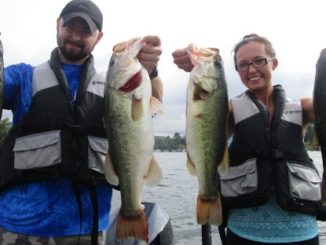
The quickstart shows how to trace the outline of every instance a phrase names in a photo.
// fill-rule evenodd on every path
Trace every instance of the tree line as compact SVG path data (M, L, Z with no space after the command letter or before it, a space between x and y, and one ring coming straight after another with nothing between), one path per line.
M154 148L155 150L166 151L183 151L187 148L186 147L185 137L180 135L180 133L176 132L172 137L170 136L155 136L155 144ZM313 124L309 124L306 131L304 139L304 142L308 150L318 150L319 148L315 139L314 130L314 126ZM5 118L0 121L0 142L2 142L12 125L8 118Z
M185 138L180 135L180 133L174 133L173 137L169 136L155 136L155 145L154 149L156 150L165 151L183 151L186 149L186 145ZM305 133L304 138L304 142L307 149L308 150L319 150L319 147L314 130L314 124L309 124Z
M155 144L154 148L155 150L168 151L183 151L185 148L185 138L180 135L180 133L175 133L172 137L170 136L165 137L163 136L155 136ZM0 142L2 142L12 125L8 118L5 118L0 121Z
M186 149L186 145L185 138L180 135L180 133L176 133L172 136L174 137L168 136L155 136L155 144L154 148L155 150L166 151L170 151L168 152L175 151L182 151Z

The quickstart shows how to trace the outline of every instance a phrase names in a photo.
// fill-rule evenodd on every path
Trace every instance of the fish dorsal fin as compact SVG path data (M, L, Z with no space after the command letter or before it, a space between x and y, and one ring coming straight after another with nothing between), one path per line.
M105 175L106 179L111 185L118 186L119 184L119 179L117 175L113 165L112 160L109 153L107 153L105 161Z
M197 172L195 164L193 163L190 157L188 151L187 153L187 168L190 174L193 175L197 175Z
M218 171L220 175L225 175L227 172L229 168L229 156L228 147L225 147L224 155L222 160L218 165Z
M131 110L131 116L133 120L133 121L137 121L143 116L144 112L143 103L142 99L138 99L134 98L132 99Z
M148 186L154 186L160 183L160 182L162 178L162 172L160 167L154 158L152 158L150 162L148 171L146 175L144 177L144 183Z

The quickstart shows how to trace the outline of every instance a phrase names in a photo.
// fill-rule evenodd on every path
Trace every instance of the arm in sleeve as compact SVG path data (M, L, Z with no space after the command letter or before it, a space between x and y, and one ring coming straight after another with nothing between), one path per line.
M32 83L33 73L34 67L27 64L22 63L18 64L9 66L4 69L4 76L3 97L4 99L3 104L3 108L8 110L12 110L14 118L14 120L22 117L23 115L28 109L30 105L32 96Z

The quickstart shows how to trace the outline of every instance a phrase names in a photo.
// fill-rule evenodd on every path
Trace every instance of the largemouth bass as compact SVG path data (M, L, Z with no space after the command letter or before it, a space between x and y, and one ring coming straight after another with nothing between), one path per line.
M208 223L218 225L222 222L222 213L221 200L218 188L218 167L226 171L228 162L226 153L228 106L228 100L227 89L222 61L218 49L207 49L199 48L191 44L187 49L189 55L194 66L191 72L187 90L186 125L187 166L190 173L197 175L199 184L199 191L197 199L197 223L203 225Z
M130 239L135 239L148 241L148 224L141 203L141 196L142 188L144 184L151 186L158 184L162 177L161 170L153 156L154 148L154 136L152 122L152 114L159 111L160 102L151 96L152 91L151 82L148 73L141 64L137 58L137 56L142 47L142 39L132 39L132 40L115 45L106 78L105 107L105 125L109 140L109 151L105 165L107 181L113 185L119 185L121 196L121 205L120 214L117 221L116 236L117 240Z
M3 46L1 40L0 41L0 121L2 117L3 100L3 90L4 74L4 70L3 53Z
M315 131L317 135L317 137L321 150L323 165L324 169L326 169L326 98L326 49L323 49L320 54L319 58L316 65L316 70L314 88L313 96L314 100L315 127ZM325 205L326 201L326 187L325 178L323 178L322 187L322 201Z

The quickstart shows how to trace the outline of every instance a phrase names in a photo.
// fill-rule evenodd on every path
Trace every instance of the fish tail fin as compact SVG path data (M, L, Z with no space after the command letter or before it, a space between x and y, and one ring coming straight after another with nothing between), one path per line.
M197 201L197 223L203 225L208 223L211 224L216 225L220 225L222 222L222 208L221 201L219 193L217 193L217 195L213 198L206 199L199 195L198 194Z
M120 215L118 217L116 229L116 240L134 239L146 241L148 244L148 224L146 216L143 210L139 215L132 218L127 218Z
M148 186L154 186L158 184L161 181L162 177L162 172L160 167L157 162L153 157L150 162L148 171L146 175L144 177L145 184Z

